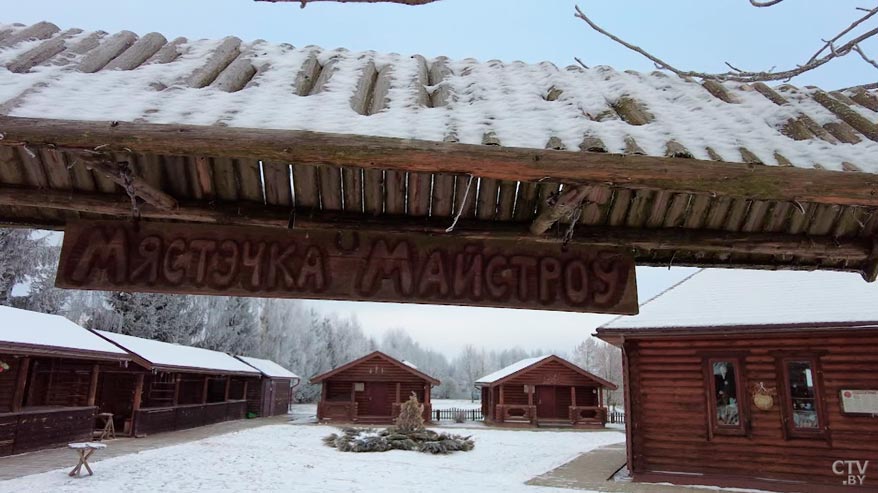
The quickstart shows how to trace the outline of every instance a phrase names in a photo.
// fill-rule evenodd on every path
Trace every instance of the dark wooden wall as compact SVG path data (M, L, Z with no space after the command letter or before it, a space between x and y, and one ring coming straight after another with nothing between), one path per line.
M16 454L88 439L92 436L96 407L82 407L80 408L64 408L37 410L6 414L0 414L0 456Z
M279 415L284 415L288 413L292 396L290 380L284 380L272 380L273 392L273 401L271 405L271 411L270 415L274 416Z
M630 387L626 407L629 411L630 451L634 476L661 471L677 471L749 478L755 476L839 485L842 479L831 471L835 460L870 460L870 464L878 464L878 418L866 416L847 416L841 413L839 394L840 389L878 389L878 331L835 331L828 333L775 336L732 336L711 339L700 337L628 341L625 345L628 362L626 369ZM705 352L718 357L739 351L743 362L744 398L752 400L749 385L762 382L767 388L779 387L776 363L778 351L823 351L818 363L822 368L823 399L829 431L828 438L784 439L780 396L776 396L772 410L762 411L750 405L752 424L749 436L708 436L707 396L703 360ZM878 489L878 475L871 474L866 484Z

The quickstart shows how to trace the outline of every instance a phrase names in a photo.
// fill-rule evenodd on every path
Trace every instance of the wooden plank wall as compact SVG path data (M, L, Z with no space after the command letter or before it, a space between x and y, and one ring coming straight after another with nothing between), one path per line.
M560 385L593 386L597 383L564 365L556 361L549 361L526 371L504 382L507 390L512 386L518 386L523 389L522 385ZM504 397L506 402L508 402L508 394L504 390Z
M634 475L659 471L673 471L734 476L750 478L758 471L760 477L806 481L838 485L841 479L832 472L832 462L838 460L867 460L878 464L878 419L867 416L846 416L842 414L839 399L840 389L878 389L878 331L836 331L829 333L787 336L704 338L686 338L628 341L626 345L631 402L625 404L631 410L630 427ZM760 383L780 391L776 367L777 350L826 352L819 359L822 368L823 396L829 430L829 439L784 439L779 396L770 411L760 411L751 405L752 429L750 436L716 436L709 440L706 395L702 360L704 351L743 352L743 382L749 400L749 385ZM867 478L867 484L878 485L878 477Z
M272 382L274 391L273 394L274 397L271 412L271 416L284 415L288 413L290 403L292 397L292 393L289 380L277 380Z
M31 379L24 406L83 406L87 405L93 362L52 358L34 358L31 362Z

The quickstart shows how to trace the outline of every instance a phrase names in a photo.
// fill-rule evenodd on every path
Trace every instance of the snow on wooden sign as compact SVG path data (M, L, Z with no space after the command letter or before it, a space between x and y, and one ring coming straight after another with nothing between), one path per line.
M120 221L81 221L66 227L57 281L59 287L80 289L123 290L175 293L396 302L503 307L603 313L638 313L633 256L623 251L577 245L565 248L559 243L556 250L506 239L462 240L453 236L404 235L379 233L290 230L144 222L137 224Z

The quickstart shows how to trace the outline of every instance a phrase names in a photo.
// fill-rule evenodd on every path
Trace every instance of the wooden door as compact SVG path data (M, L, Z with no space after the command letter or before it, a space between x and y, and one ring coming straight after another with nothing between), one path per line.
M392 413L392 401L390 389L390 384L386 382L367 382L365 386L365 409L360 409L358 414L362 416L390 416Z
M536 386L536 396L537 400L536 404L537 410L537 417L540 418L555 419L557 414L556 409L556 402L555 387L551 386Z

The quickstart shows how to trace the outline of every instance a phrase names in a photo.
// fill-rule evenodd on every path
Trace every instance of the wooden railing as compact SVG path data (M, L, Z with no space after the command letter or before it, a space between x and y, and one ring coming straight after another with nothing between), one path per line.
M76 441L91 439L97 407L40 407L38 408L26 408L19 412L11 413L0 413L0 456L16 454Z
M323 419L343 421L350 421L352 422L356 420L358 406L356 402L344 401L324 401L319 403L317 413L318 419Z
M572 424L591 424L603 426L607 420L607 408L596 406L569 406L569 416Z
M172 431L196 427L231 420L244 419L246 411L246 400L233 400L224 402L141 409L135 412L134 425L134 436L140 436L167 431Z
M618 423L625 424L625 413L622 411L608 411L608 423Z
M500 418L499 422L522 423L534 423L536 416L536 406L507 404L499 405L496 405L496 411L495 415Z

